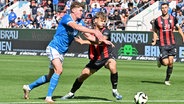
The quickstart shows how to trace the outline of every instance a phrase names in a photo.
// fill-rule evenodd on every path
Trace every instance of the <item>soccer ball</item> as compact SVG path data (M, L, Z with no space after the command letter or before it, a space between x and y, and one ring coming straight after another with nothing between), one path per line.
M148 100L148 96L143 92L137 92L134 97L134 100L135 104L146 104Z

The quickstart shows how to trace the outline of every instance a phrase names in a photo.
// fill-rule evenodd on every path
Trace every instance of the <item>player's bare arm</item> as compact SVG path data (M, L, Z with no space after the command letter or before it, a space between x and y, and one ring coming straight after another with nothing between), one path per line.
M68 25L73 28L82 32L86 33L90 33L95 34L95 35L98 39L99 41L103 41L104 40L103 37L102 33L98 30L92 29L90 29L81 25L78 25L78 24L74 22L70 22Z
M111 41L107 40L109 38L107 36L103 36L103 39L105 40L101 41L99 41L98 38L97 38L94 36L88 33L84 33L84 35L86 38L87 39L91 41L91 44L101 44L103 42L106 44L111 45L113 47L115 47L113 43Z
M77 37L75 37L74 40L78 43L82 45L85 44L90 44L92 43L88 40L84 40L79 36Z
M157 40L158 40L157 29L155 27L153 30L153 36L152 45L155 45Z
M184 44L184 35L182 30L180 26L178 25L176 25L178 29L178 31L182 38Z

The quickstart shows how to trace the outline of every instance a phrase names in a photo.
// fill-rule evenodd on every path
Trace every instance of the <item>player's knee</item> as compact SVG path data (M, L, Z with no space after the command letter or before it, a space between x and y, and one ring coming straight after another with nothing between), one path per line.
M60 70L56 70L56 72L55 73L60 75L61 73L62 75L63 70L61 68Z
M90 76L90 72L86 71L83 71L82 74L82 76Z

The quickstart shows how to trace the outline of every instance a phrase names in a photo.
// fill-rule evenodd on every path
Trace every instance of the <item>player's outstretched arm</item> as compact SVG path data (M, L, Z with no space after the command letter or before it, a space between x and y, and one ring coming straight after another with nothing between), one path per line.
M83 44L90 44L92 43L88 40L84 40L79 36L77 37L75 37L74 40L78 43L82 45Z
M78 24L74 22L70 22L68 25L74 29L75 29L82 32L86 33L90 33L95 34L95 35L98 39L99 41L103 41L104 40L103 37L102 33L99 31L94 29L90 29L84 26Z

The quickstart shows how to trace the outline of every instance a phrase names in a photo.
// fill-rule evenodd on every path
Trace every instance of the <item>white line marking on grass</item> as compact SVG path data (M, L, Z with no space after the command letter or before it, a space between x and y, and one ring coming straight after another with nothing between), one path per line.
M74 104L75 102L75 104L88 103L104 103L117 102L132 103L135 101L131 100L125 100L117 101L119 100L115 101L105 101L101 100L97 101L91 100L79 101L81 100L77 101L71 101L68 100L64 101L55 101L56 104L59 103L66 103L64 104L68 103L72 104L70 103ZM184 103L184 100L148 100L148 104L149 102L152 103L150 102L155 103ZM42 101L44 102L0 102L0 104L44 104L47 102Z
M184 102L184 100L148 100L148 102L161 102L165 103L163 102L167 103L168 101L168 103L173 102Z

